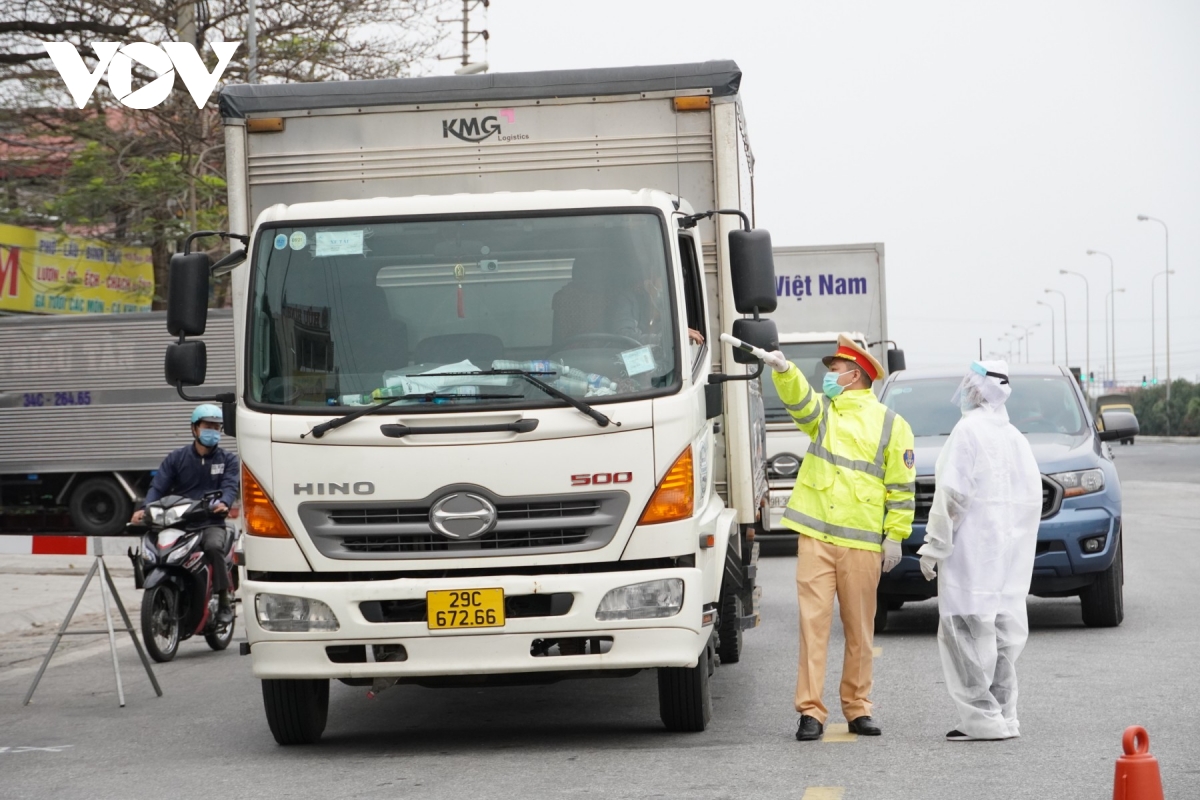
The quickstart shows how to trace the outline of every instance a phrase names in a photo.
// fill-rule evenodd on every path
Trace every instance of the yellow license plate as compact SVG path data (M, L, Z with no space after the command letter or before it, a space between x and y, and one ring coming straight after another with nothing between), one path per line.
M505 624L503 590L498 588L486 589L443 590L427 592L428 627L433 630L499 627Z

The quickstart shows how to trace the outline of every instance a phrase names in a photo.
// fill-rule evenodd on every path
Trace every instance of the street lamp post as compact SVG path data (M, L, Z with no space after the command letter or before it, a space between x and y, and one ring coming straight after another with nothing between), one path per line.
M1070 370L1069 345L1069 330L1067 318L1067 302L1065 293L1059 290L1055 290L1047 288L1044 293L1054 293L1058 294L1062 297L1063 301L1064 333L1064 356L1065 364Z
M1090 388L1091 377L1090 360L1090 285L1086 276L1080 273L1063 269L1060 269L1060 274L1067 275L1074 275L1083 279L1085 284L1085 384Z
M1115 367L1115 274L1112 256L1104 252L1093 250L1086 250L1087 255L1102 255L1110 261L1110 289L1108 305L1106 305L1106 320L1109 320L1109 314L1111 310L1111 330L1109 330L1109 323L1106 321L1106 365L1111 365L1109 369L1114 385L1117 379Z
M1165 265L1166 276L1165 281L1166 336L1166 363L1167 433L1170 434L1170 406L1169 406L1171 391L1170 348L1170 309L1169 278L1171 272L1169 266L1169 230L1167 224L1162 220L1145 215L1138 215L1138 221L1155 221L1162 225L1164 229Z
M1156 329L1155 316L1156 312L1155 295L1155 282L1158 277L1169 274L1174 274L1174 270L1164 270L1152 276L1152 301L1151 316L1152 338L1152 365L1151 376L1156 384L1157 378L1156 349Z
M1125 293L1125 288L1116 288L1107 293L1105 299L1105 314L1106 330L1108 329L1109 321L1109 309L1111 304L1115 304L1115 293ZM1110 375L1115 389L1116 383L1115 367Z
M1044 301L1036 301L1037 305L1042 305L1046 307L1050 310L1051 318L1052 346L1052 364L1057 365L1056 354L1056 334L1055 313L1052 305Z
M1011 333L1006 332L996 339L996 340L1007 346L1007 357L1009 362L1012 362L1013 355Z
M1036 323L1031 326L1015 325L1011 326L1015 329L1024 331L1024 337L1017 337L1024 340L1025 344L1025 363L1029 363L1029 351L1030 347L1029 338L1032 334L1032 329L1040 326L1040 323ZM1019 350L1018 351L1018 360L1020 355Z

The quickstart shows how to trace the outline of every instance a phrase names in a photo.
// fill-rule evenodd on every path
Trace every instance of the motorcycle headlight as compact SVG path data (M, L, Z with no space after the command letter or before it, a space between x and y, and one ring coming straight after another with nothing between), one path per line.
M1063 472L1049 475L1064 488L1064 497L1069 498L1099 492L1105 488L1103 471L1099 469L1091 469L1087 470Z
M161 525L164 513L164 509L156 506L151 506L148 510L151 522L157 525Z
M318 600L286 595L263 593L255 596L255 607L258 623L265 630L283 632L339 631L339 623L332 609L326 604Z
M167 564L175 564L180 562L192 549L199 538L199 533L189 537L171 551L166 557Z
M170 526L179 521L190 506L190 504L186 505L178 505L165 510L162 517L162 526Z

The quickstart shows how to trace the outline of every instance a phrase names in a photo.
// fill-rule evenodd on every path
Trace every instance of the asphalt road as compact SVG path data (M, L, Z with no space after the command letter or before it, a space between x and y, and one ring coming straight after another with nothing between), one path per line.
M1022 739L999 743L947 744L941 736L957 722L942 680L936 647L936 603L913 604L892 615L889 631L876 637L876 716L885 728L880 739L796 743L791 700L797 644L792 558L764 559L759 575L764 588L763 626L749 633L743 662L720 668L714 679L714 721L705 734L670 734L660 730L654 676L648 672L631 679L572 681L549 687L433 690L401 685L370 701L362 689L333 684L329 726L320 746L282 749L274 743L263 716L258 685L237 649L212 654L202 642L186 641L176 662L156 668L166 696L156 699L130 648L120 650L128 706L117 708L110 662L101 646L80 647L47 673L31 707L19 705L44 638L7 639L7 667L0 675L0 796L7 798L138 798L232 796L295 798L515 798L544 797L832 798L1060 800L1109 797L1122 730L1132 723L1147 726L1169 799L1200 797L1200 732L1194 676L1200 663L1200 580L1195 520L1200 513L1200 446L1140 445L1116 449L1125 490L1127 619L1119 629L1093 630L1082 627L1077 600L1030 600L1031 640L1020 662ZM835 709L841 645L836 623L826 700ZM29 651L23 663L12 651Z

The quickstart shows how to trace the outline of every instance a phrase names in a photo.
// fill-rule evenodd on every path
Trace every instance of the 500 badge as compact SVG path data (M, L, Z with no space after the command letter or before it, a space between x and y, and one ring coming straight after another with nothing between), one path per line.
M571 476L571 486L577 486L598 485L623 484L632 482L632 472L602 472L604 473L582 474L576 474Z

